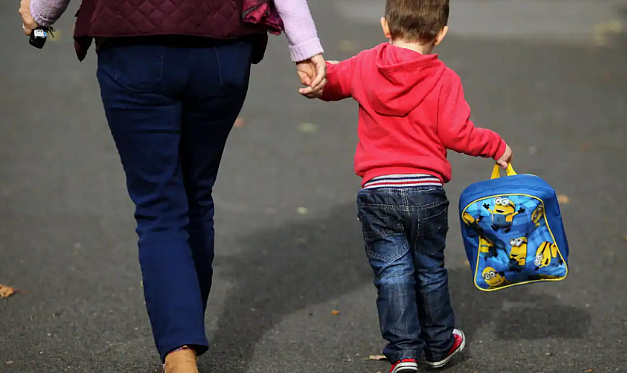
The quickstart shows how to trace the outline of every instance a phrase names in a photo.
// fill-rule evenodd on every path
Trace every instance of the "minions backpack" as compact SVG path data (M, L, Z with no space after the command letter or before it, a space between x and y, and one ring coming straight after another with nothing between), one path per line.
M539 177L532 175L517 175L510 164L506 172L508 177L500 177L500 167L495 165L491 179L473 184L464 190L460 197L460 215L463 240L476 287L484 291L491 291L519 285L542 281L559 281L565 279L568 273L568 244L563 225L556 193L550 185Z

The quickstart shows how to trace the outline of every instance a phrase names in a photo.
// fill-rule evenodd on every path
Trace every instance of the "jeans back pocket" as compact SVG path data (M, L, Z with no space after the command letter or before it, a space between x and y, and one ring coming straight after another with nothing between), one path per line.
M118 84L127 90L135 92L147 92L155 90L161 81L163 74L163 57L165 47L160 45L125 45L121 46L105 47L98 51L98 64L99 74L106 74Z

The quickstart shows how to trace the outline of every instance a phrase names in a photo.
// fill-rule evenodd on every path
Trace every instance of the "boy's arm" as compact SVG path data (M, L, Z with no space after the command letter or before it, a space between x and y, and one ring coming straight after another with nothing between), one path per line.
M338 101L352 96L353 84L353 80L359 55L347 60L339 62L335 61L327 62L327 83L324 87L322 95L320 99L324 101Z
M505 153L507 146L504 140L495 132L487 129L475 127L473 123L470 119L471 110L465 99L461 82L461 78L451 71L451 79L443 86L439 102L438 115L438 136L446 148L472 156L479 156L499 160Z

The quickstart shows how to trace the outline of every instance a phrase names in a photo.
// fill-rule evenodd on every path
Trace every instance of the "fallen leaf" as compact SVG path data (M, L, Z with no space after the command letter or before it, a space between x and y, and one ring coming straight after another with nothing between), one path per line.
M61 40L63 34L64 33L59 30L58 29L49 34L50 36L50 41L55 42Z
M580 143L579 146L579 151L582 152L588 152L591 148L591 144L589 143Z
M464 260L463 263L464 266L469 267L470 265L470 264L468 260Z
M603 46L607 44L608 35L612 33L617 34L622 31L622 25L618 21L612 20L612 21L601 23L596 25L593 32L594 40L597 46Z
M608 72L606 72L602 74L601 77L604 82L611 82L612 80L612 75Z
M586 370L586 372L592 372L595 370L591 369L587 369L589 370Z
M7 298L15 294L15 289L12 287L7 286L3 285L0 284L0 298Z
M568 204L570 201L569 197L565 195L559 195L557 196L559 204Z
M552 353L550 352L546 352L545 355L548 356L552 356Z
M235 120L234 125L234 127L239 128L241 128L245 126L246 124L245 120L243 118L239 117Z
M335 315L339 315L340 313L340 311L336 310L332 310L332 314Z
M299 131L305 133L316 133L317 131L317 127L315 124L307 122L304 122L299 125Z
M625 235L625 239L627 242L627 235Z
M304 215L308 213L308 209L304 207L298 207L297 209L297 213L301 215Z
M387 360L387 358L383 355L370 355L368 359L370 360L381 361Z

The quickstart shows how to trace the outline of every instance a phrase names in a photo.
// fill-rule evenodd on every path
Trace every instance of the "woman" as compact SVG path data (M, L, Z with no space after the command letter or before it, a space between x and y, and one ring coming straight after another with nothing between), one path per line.
M84 58L92 40L96 40L98 59L98 78L106 116L126 174L128 192L136 207L137 230L146 304L156 344L167 373L197 373L196 357L208 349L204 323L204 315L212 280L212 263L214 255L214 209L212 191L227 138L246 96L251 63L260 62L265 49L266 25L243 22L243 0L175 0L165 1L135 0L82 0L75 28L76 51L80 61ZM292 57L304 87L299 93L311 97L319 95L325 82L326 66L315 27L305 0L275 0L275 6L283 21ZM27 36L36 28L53 24L65 10L69 0L22 0L20 11Z

